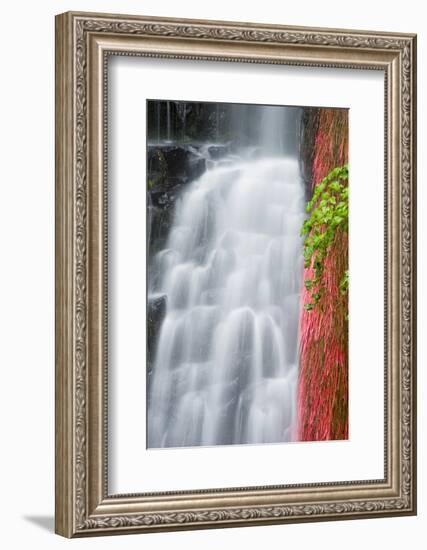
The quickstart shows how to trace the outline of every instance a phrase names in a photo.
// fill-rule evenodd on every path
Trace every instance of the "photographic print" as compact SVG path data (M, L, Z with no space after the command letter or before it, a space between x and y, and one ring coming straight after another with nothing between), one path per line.
M109 14L69 12L56 16L55 249L55 531L65 538L415 515L417 511L416 438L416 80L417 38L415 34Z
M147 447L152 448L255 444L348 439L348 109L266 105L148 100L147 105L147 280Z

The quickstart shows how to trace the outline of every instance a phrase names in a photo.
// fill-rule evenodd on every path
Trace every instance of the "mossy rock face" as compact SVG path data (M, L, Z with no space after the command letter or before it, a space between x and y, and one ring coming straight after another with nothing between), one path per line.
M167 166L165 158L160 148L153 149L149 148L147 158L147 188L150 190L159 186L163 184L166 178L167 174Z

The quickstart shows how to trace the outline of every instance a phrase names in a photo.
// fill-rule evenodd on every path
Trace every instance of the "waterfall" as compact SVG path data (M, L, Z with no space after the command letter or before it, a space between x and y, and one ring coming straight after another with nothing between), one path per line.
M166 312L160 328L153 368L148 381L148 448L212 445L275 443L291 441L295 435L296 393L298 374L298 329L303 262L300 230L304 217L304 192L296 151L295 110L262 107L256 120L253 143L258 152L255 156L253 148L241 148L237 154L231 154L219 160L209 159L208 170L189 185L176 203L174 220L165 248L155 255L153 269L157 276L149 277L149 299L163 296L166 301Z

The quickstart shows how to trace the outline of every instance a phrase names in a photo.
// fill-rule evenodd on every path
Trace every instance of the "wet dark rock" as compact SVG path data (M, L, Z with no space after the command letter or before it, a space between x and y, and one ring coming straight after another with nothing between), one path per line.
M157 296L148 297L147 304L147 351L148 367L150 370L156 350L157 341L160 331L160 327L166 312L166 303L167 299L165 295L155 295Z
M320 109L305 107L302 111L299 132L299 157L301 174L305 184L305 197L307 202L311 199L313 192L313 165L316 148L315 143L320 121Z
M198 147L188 145L164 144L149 145L147 153L147 173L148 228L149 232L148 241L150 259L165 246L173 222L174 208L177 199L185 189L187 185L202 175L206 169L206 156L201 153Z
M166 189L176 186L177 182L182 183L187 183L202 175L206 168L206 160L198 151L195 147L184 145L163 145L149 146L147 157L147 181L149 190L159 187Z
M151 258L159 251L165 247L170 228L173 221L173 205L171 204L169 208L165 208L153 206L149 206L148 211L148 240L149 256Z
M230 146L227 144L219 144L221 145L214 144L216 145L211 145L208 147L208 151L209 155L212 160L218 160L223 157L230 153Z
M150 192L151 202L154 207L159 208L164 210L170 208L174 205L177 195L182 187L182 184L174 184L174 187L170 189L164 188L159 188Z

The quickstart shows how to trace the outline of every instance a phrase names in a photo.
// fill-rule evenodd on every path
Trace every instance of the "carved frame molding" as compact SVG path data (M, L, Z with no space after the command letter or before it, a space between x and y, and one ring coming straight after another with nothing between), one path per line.
M234 23L78 13L69 12L56 17L56 416L56 531L66 537L151 531L400 515L416 514L416 463L415 384L416 336L415 332L416 284L415 183L416 37L412 35L288 27ZM105 242L105 219L106 139L105 134L106 60L109 55L134 55L237 62L290 64L327 67L367 68L385 71L385 110L386 132L385 149L387 206L385 210L387 294L386 329L386 420L385 479L359 482L312 484L294 486L226 489L139 495L108 496L106 473L106 382L105 297L104 272L106 259Z

